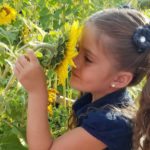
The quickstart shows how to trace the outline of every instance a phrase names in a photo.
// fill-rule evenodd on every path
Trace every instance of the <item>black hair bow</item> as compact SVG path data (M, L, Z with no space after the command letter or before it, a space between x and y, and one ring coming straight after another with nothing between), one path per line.
M133 42L137 49L137 52L140 53L144 52L148 49L150 49L150 25L143 25L145 26L141 26L137 28L133 35Z

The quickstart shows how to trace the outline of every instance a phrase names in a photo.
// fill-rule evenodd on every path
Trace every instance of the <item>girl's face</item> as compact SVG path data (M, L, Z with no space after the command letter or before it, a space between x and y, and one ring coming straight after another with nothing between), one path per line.
M110 56L106 56L102 47L100 40L98 41L96 37L96 28L92 25L88 25L84 28L83 33L81 39L79 42L78 50L79 52L78 56L74 59L74 63L76 64L76 68L72 68L71 78L70 83L73 88L83 92L87 92L103 94L108 92L109 88L110 88L111 82L115 74L114 63Z

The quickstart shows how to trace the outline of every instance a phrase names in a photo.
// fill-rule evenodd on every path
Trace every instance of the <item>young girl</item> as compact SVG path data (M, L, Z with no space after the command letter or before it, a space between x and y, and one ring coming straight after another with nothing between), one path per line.
M78 46L79 54L74 60L77 67L72 69L70 84L74 88L85 93L82 97L73 104L73 110L76 121L75 128L69 131L55 140L53 139L49 130L48 117L47 111L48 97L45 77L42 69L32 50L28 52L29 61L22 55L17 59L14 69L14 73L20 82L28 92L27 129L27 139L30 150L105 150L131 150L132 144L132 127L134 126L132 123L132 116L126 113L134 104L127 90L127 86L132 86L137 84L142 80L144 76L148 76L150 64L149 65L150 47L150 25L147 24L147 19L141 15L138 11L127 9L110 9L102 12L98 12L93 15L86 21L80 41ZM150 150L150 121L149 117L150 107L150 101L149 89L150 81L149 78L142 92L140 106L135 125L134 142L133 146L135 150L139 148L141 143L144 150Z

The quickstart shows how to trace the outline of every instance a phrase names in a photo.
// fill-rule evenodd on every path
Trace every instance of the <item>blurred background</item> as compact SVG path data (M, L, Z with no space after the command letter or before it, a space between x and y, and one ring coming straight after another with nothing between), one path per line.
M67 122L69 115L70 117L72 103L80 96L80 92L75 90L70 87L69 82L71 66L69 63L73 56L69 54L72 52L75 53L75 43L70 45L70 49L66 48L69 41L71 44L72 36L76 42L79 35L80 29L85 19L93 13L108 8L123 8L130 7L142 11L146 16L150 17L150 0L56 0L0 0L0 150L26 150L27 148L25 131L26 129L26 116L27 94L20 84L18 83L13 74L12 68L15 61L18 56L25 53L26 48L32 48L34 51L44 69L47 78L47 82L49 97L49 103L48 108L49 120L52 134L55 138L63 134L67 129ZM145 78L138 86L129 88L131 94L138 104L138 97L145 82Z

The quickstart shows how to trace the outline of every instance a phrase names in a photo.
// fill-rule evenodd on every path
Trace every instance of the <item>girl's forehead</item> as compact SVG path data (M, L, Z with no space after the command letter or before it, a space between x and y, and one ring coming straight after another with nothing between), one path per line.
M80 40L81 43L87 42L87 41L89 42L85 44L90 44L90 43L95 41L98 40L97 35L97 30L95 26L93 25L87 24L89 25L85 25L82 32Z
M99 31L93 24L89 24L85 26L82 32L81 37L79 41L79 44L84 45L82 46L90 47L91 50L96 51L99 53L101 50L104 50L104 44L103 42L105 38L106 37L102 35L101 31Z
M85 44L84 43L87 45L93 45L95 46L95 50L96 49L100 50L99 49L103 50L103 52L108 53L110 54L112 50L110 49L113 49L114 44L115 46L116 41L108 35L107 36L107 32L106 32L99 27L100 28L95 27L97 26L91 23L90 25L90 23L88 24L83 28L83 32L82 32L80 40L81 44Z
M114 40L108 36L103 32L100 31L102 30L98 30L93 24L89 24L85 26L82 33L81 37L79 41L79 45L81 45L84 49L89 51L99 58L99 59L103 57L104 58L106 58L111 61L111 59L114 63L115 59L111 53L112 53L112 49L111 51L114 41Z

